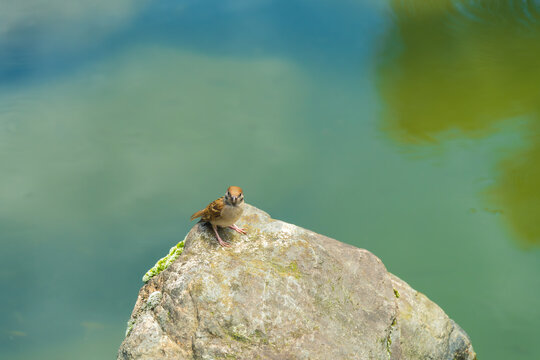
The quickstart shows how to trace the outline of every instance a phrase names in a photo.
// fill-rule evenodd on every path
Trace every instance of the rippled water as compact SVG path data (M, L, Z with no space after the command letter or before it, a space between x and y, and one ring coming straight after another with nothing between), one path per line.
M0 0L0 286L0 358L13 359L114 359L145 271L190 229L189 215L235 184L244 187L247 201L278 218L373 251L389 269L436 302L469 333L480 359L540 359L537 345L540 289L540 166L540 73L537 63L540 53L540 5L533 1L310 0L148 1L139 0L95 1L83 5L64 0L11 2Z

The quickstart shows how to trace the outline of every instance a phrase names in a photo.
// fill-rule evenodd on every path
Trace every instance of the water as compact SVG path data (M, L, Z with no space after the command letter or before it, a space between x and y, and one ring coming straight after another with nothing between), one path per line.
M0 0L0 267L0 357L8 359L114 359L145 271L190 229L189 216L234 184L244 187L247 201L279 218L372 251L383 260L388 269L434 300L469 333L480 359L537 359L540 352L534 345L539 334L540 265L538 247L540 240L540 172L539 79L540 7L533 2L487 1L286 1L95 1L88 5L59 0L42 3L36 0L15 3Z

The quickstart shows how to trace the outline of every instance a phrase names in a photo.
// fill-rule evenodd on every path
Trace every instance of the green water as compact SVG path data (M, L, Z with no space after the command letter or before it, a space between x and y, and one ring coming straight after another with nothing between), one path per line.
M86 6L62 0L15 2L0 1L0 152L0 359L114 359L145 272L190 230L189 215L225 192L227 185L242 185L248 202L281 219L372 251L396 274L441 306L469 334L480 359L540 359L537 345L540 289L540 104L538 59L540 55L540 6L531 1L302 1L95 1Z

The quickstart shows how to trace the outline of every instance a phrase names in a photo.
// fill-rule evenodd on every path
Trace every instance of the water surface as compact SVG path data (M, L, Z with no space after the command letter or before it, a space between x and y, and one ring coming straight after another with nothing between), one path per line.
M372 251L383 260L388 269L431 298L468 332L480 359L532 359L540 357L536 348L540 266L538 248L540 241L540 199L539 76L535 60L539 58L540 7L529 1L311 1L94 1L90 6L55 0L43 5L37 1L15 3L0 1L0 192L1 296L0 357L10 359L114 359L145 271L190 230L189 215L223 193L230 183L244 187L247 201L276 217Z

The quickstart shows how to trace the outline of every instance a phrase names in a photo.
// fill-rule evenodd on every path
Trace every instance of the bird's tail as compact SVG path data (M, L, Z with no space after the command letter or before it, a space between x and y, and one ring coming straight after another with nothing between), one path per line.
M198 211L192 215L190 219L193 220L200 217L204 214L204 209L199 211Z

